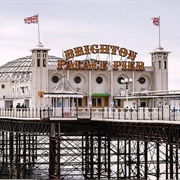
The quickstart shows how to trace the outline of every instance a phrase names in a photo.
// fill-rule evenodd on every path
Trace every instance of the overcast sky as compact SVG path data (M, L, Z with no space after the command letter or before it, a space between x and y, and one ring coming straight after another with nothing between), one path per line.
M95 44L109 44L130 49L138 53L135 61L143 61L146 66L151 65L151 58L149 53L159 46L159 28L153 24L151 18L160 16L161 46L166 50L171 52L169 55L169 90L180 90L180 1L172 1L165 0L161 1L155 0L144 1L130 0L132 1L110 0L70 0L63 1L59 0L54 1L42 0L21 1L15 0L8 0L4 1L0 0L0 66L12 60L22 57L27 56L31 54L30 50L38 44L38 24L24 24L24 18L39 14L40 41L47 47L51 49L49 54L62 57L62 50L65 50L79 46Z

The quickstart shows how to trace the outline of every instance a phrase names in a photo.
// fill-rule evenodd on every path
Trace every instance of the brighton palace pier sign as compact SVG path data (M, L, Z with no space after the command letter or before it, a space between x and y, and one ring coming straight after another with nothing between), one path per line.
M130 61L113 61L112 66L113 66L113 70L132 71L143 71L145 70L143 62L136 62L134 61L136 57L137 53L131 50L125 49L127 48L122 48L117 46L101 44L99 45L95 44L93 45L89 45L77 47L64 51L65 57L63 60L58 60L57 70L63 70L61 69L69 70L108 70L108 65L107 67L108 62L106 61L101 61L97 60L93 61L85 60L82 64L82 61L78 60L73 61L69 59L73 59L74 57L78 57L83 55L96 54L102 53L103 54L110 54L120 56L125 58L129 60Z

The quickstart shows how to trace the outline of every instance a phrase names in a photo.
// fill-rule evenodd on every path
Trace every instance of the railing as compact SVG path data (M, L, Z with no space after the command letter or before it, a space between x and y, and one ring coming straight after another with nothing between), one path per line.
M9 118L30 119L30 118L49 119L57 118L70 119L74 118L77 119L109 119L130 120L153 120L176 121L180 121L180 111L178 110L172 109L170 106L166 105L161 107L155 108L135 108L131 109L121 108L114 108L116 107L110 108L111 107L103 108L80 108L76 107L72 108L39 108L0 108L0 118L4 118L5 117Z
M41 109L37 108L0 108L0 119L1 117L18 118L40 118L41 116Z

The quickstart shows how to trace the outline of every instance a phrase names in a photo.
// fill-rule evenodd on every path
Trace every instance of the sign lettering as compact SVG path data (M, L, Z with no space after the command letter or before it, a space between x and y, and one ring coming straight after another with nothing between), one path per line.
M67 49L69 50L64 51L65 57L66 60L73 59L71 58L77 57L82 55L95 54L99 53L106 54L118 55L122 57L127 57L125 58L132 60L133 62L136 57L137 53L131 50L129 50L123 47L114 46L112 45L101 44L99 45L95 44L93 45L88 45L76 47L72 49Z
M82 61L78 60L75 60L72 58L78 57L84 55L95 54L99 53L111 55L117 55L125 58L130 60L118 61L111 61L112 69L116 71L118 70L127 71L143 71L145 70L143 62L136 62L134 61L136 57L137 53L131 50L125 49L127 48L111 45L103 44L97 45L99 44L94 44L92 45L88 45L76 47L68 50L64 51L64 60L58 60L57 69L60 70L64 69L67 70L108 70L109 67L110 69L110 65L108 65L108 61L93 60L86 60ZM70 60L71 59L73 59L73 60L74 61Z
M64 60L58 60L58 62L57 69L60 70L64 70L62 69L69 70L108 70L108 65L107 61L100 61L96 60L92 62L88 60L85 60L82 64L82 61L77 60L74 62L71 60L66 61ZM132 71L143 71L145 70L143 62L121 61L113 61L113 70Z

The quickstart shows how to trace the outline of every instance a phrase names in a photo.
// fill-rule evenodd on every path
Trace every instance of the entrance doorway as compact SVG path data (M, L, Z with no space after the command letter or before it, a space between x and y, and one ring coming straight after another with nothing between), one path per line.
M99 107L97 108L108 107L109 105L109 98L107 97L92 97L92 107Z

